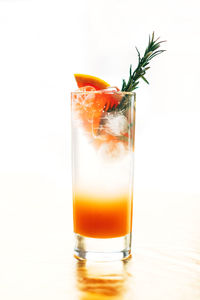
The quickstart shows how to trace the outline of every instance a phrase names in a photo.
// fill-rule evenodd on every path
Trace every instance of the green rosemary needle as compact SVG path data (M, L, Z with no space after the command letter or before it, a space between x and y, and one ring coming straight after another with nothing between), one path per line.
M150 61L156 56L167 50L160 50L160 44L166 41L159 41L159 38L155 39L154 35L153 31L151 38L149 35L149 40L148 45L142 58L136 46L136 48L138 56L138 64L135 70L133 72L132 69L132 65L130 65L129 78L127 83L123 78L123 81L121 91L127 92L131 92L136 89L138 88L139 80L142 79L148 84L149 84L148 80L145 77L146 71L150 68L149 65ZM118 110L125 109L129 106L129 95L125 95L117 108Z

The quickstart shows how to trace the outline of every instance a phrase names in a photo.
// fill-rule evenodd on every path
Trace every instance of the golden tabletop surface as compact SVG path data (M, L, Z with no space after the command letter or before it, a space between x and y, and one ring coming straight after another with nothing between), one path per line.
M35 197L29 199L28 203L21 199L17 204L12 200L12 205L6 207L8 215L3 215L1 220L4 224L3 231L1 227L0 288L0 298L5 300L18 299L40 300L53 299L62 300L66 299L79 300L132 300L195 300L200 299L200 201L199 195L189 195L177 193L135 192L133 224L133 234L132 257L125 261L99 263L78 261L73 257L72 210L70 196L66 202L67 192L56 190L49 192L48 199L44 195L37 202Z

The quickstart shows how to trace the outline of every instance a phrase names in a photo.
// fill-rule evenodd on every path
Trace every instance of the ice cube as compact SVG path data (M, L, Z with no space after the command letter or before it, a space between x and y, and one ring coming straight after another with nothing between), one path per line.
M96 90L95 88L88 86L80 88L79 88L73 96L73 101L75 105L77 104L82 107L83 110L86 107L84 106L89 106L91 105L93 100L95 96L92 92Z
M104 127L107 133L113 135L113 136L117 136L122 135L128 132L128 121L126 117L121 113L108 113L107 116L105 124L105 127Z
M103 91L107 90L105 91L112 92L116 92L120 91L118 87L114 86L109 86L103 90Z

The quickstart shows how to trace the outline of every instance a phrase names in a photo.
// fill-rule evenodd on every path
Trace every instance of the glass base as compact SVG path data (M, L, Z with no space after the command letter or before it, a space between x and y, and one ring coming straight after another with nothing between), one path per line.
M80 235L75 233L75 244L74 255L77 259L81 260L104 261L108 261L123 260L128 258L131 254L131 233L126 235L122 237L112 238L91 238Z

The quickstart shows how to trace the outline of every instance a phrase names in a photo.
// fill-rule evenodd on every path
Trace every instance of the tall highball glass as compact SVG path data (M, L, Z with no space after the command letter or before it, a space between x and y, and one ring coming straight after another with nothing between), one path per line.
M103 90L96 91L83 89L71 93L72 105L72 167L73 189L73 213L75 244L74 253L76 258L86 260L102 261L119 260L124 259L130 256L131 250L132 222L133 200L134 139L135 133L135 106L136 102L135 93L120 92L115 88L110 88ZM129 103L126 105L120 105L123 103Z

